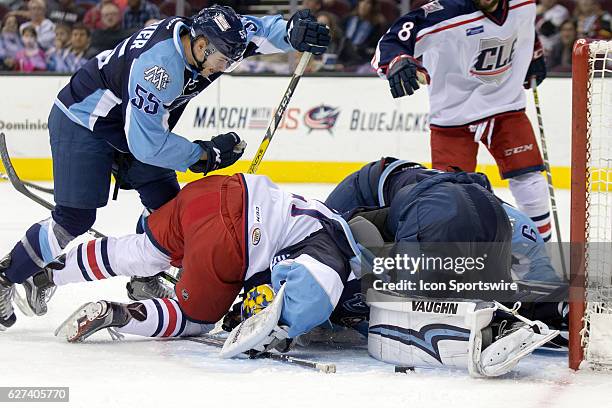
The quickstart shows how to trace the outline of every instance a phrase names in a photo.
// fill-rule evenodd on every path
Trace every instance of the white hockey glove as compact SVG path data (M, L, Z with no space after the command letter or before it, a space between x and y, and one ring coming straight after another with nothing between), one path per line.
M246 319L233 329L226 340L220 353L221 358L231 358L249 350L255 350L261 352L266 351L272 348L281 341L287 338L288 334L285 328L278 325L282 310L285 286L284 284L276 294L273 300L269 305L259 312Z

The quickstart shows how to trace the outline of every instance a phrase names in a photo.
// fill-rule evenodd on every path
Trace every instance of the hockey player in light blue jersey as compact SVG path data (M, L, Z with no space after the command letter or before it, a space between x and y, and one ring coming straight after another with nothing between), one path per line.
M213 81L249 56L298 50L321 54L329 43L329 33L326 27L317 23L308 11L299 11L287 22L280 16L251 17L237 15L230 7L214 6L204 9L193 18L171 17L142 29L110 50L101 53L82 67L59 93L49 116L49 129L53 164L56 207L49 218L31 226L22 239L0 263L0 330L14 324L15 317L11 303L14 284L23 283L35 313L43 314L47 307L37 308L37 298L44 297L46 288L38 288L30 278L58 255L72 239L86 232L95 223L96 209L107 205L111 172L115 175L117 187L137 189L145 209L155 210L173 198L180 191L175 170L205 173L231 165L239 159L246 145L234 132L192 142L172 131L190 99L206 89ZM159 289L153 281L153 292Z

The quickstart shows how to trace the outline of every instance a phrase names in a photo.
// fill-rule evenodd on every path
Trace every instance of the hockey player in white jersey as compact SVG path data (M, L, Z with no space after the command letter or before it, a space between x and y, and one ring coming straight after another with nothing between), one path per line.
M434 0L400 17L380 40L372 64L379 74L388 80L392 96L396 98L412 95L419 87L419 79L429 84L431 143L432 164L434 168L447 171L450 165L469 172L475 171L477 151L480 143L484 144L496 160L502 178L509 180L510 188L520 210L533 220L545 241L550 240L551 232L547 183L541 172L544 167L532 127L525 113L526 99L523 87L528 88L533 77L539 85L547 74L541 46L535 34L535 21L536 5L534 0Z

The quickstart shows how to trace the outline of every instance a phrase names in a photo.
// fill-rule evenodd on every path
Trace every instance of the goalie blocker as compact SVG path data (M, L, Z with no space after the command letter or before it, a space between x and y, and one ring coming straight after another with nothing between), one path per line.
M497 327L492 326L493 319L500 305L495 302L465 301L458 302L420 298L406 298L390 292L381 292L370 289L367 294L367 302L370 307L370 318L368 334L368 351L373 358L391 364L410 367L451 367L467 369L470 375L476 377L492 377L502 375L512 370L521 359L559 334L558 330L550 330L544 323L537 321L533 322L515 315L520 320L508 327L503 322Z

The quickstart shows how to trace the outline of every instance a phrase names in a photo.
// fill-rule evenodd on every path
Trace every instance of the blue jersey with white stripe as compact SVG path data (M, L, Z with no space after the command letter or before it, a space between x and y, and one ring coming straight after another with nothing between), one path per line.
M131 153L142 162L162 167L183 171L200 159L203 150L198 145L172 132L188 101L197 95L222 74L217 73L205 78L191 68L187 62L180 35L187 31L189 20L181 17L171 17L144 28L122 42L113 49L101 53L91 60L73 75L68 85L60 91L55 103L72 121L91 130L118 150ZM268 16L261 18L242 16L242 20L247 32L247 49L244 56L288 51L292 49L286 36L286 23L281 16Z

